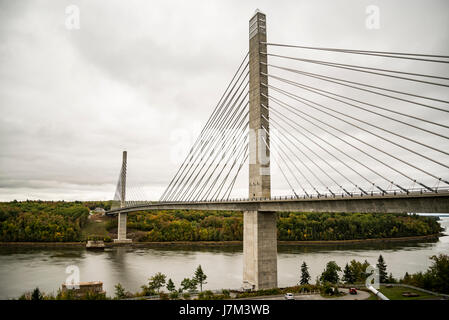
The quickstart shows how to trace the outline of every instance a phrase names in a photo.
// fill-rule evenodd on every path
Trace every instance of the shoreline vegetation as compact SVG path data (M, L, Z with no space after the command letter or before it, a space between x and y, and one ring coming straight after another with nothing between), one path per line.
M436 240L445 234L438 233L438 234L419 236L408 237L388 238L363 239L353 240L330 240L324 241L320 240L314 241L278 241L278 246L310 246L317 245L321 246L332 245L352 245L372 243L410 242L426 240ZM118 247L122 246L141 247L153 247L176 246L196 246L209 247L232 246L242 246L244 241L181 241L159 242L147 242L134 242L127 244L118 244L111 242L106 242L104 247ZM85 247L87 241L73 242L36 242L30 241L28 242L0 242L0 247L10 246L35 247Z
M103 240L107 246L112 246L117 233L117 218L103 215L104 210L109 210L112 201L69 202L61 201L13 201L11 202L0 202L0 246L17 245L68 246L83 245L89 240ZM443 230L435 217L401 214L342 213L286 212L279 212L277 221L278 237L278 244L282 246L361 244L371 243L430 240L437 240ZM133 240L132 246L193 246L241 246L243 238L243 212L186 210L147 210L129 214L127 225L129 238Z

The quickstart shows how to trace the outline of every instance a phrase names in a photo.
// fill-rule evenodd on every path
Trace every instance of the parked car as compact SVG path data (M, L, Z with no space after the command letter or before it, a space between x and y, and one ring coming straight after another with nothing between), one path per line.
M357 294L357 292L356 288L350 288L349 291L350 294L355 295Z
M284 297L284 299L289 300L294 300L294 296L293 293L286 293Z

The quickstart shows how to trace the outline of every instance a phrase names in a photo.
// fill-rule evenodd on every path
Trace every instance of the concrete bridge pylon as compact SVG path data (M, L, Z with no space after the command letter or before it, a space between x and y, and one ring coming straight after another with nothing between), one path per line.
M114 239L114 243L131 243L132 241L131 239L127 239L127 212L118 212L118 222L117 239ZM127 151L123 151L122 166L120 180L121 185L120 196L120 207L123 208L125 207L126 195L126 182L127 160Z
M267 56L260 53L266 53L267 48L266 41L266 15L257 10L255 14L249 21L249 199L264 198L270 198L271 192L270 158L269 141L269 130L268 87L261 84L267 84ZM243 270L243 287L257 290L277 287L277 212L256 211L244 211L244 232L243 249L244 257Z

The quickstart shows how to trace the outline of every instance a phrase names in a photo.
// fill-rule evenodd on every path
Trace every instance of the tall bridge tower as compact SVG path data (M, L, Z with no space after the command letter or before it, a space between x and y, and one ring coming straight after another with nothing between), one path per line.
M266 15L257 10L255 14L249 21L249 195L249 199L264 198L270 198L271 192L270 159L269 138L267 133L269 129L268 89L267 84L267 56L260 53L266 53L267 48L266 41ZM272 288L277 287L277 228L276 224L277 214L273 212L244 211L244 242L243 246L244 260L243 280L244 286L256 289Z
M118 222L117 239L113 239L115 243L131 243L132 241L131 239L127 239L127 212L118 212ZM125 207L126 195L126 183L127 161L127 151L123 151L122 165L121 172L119 180L120 185L120 207L123 208Z

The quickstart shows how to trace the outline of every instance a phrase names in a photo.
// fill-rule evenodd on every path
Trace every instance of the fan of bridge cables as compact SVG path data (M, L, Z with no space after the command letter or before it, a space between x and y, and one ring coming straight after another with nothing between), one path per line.
M248 98L249 72L248 54L246 54L219 101L183 162L161 197L159 201L187 201L223 200L229 198L234 187L238 176L248 159L248 126L249 102Z
M118 179L114 196L111 206L111 210L118 209L122 207L128 207L149 204L153 202L148 200L149 198L147 194L143 185L136 182L136 177L134 176L129 177L128 173L129 175L127 161L126 159L122 164L122 165Z
M269 109L269 128L264 128L270 141L272 180L272 191L297 197L348 195L354 194L383 193L437 192L449 188L449 77L449 56L441 55L313 47L273 43L266 43L268 51L260 53L267 56L268 82L261 85L268 87L268 105L263 107Z

